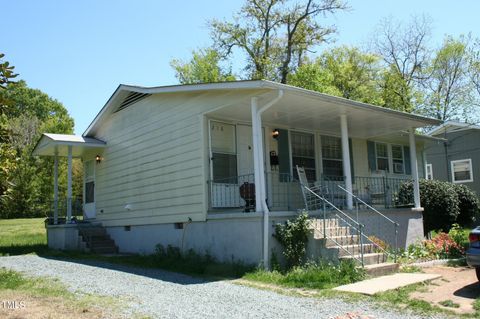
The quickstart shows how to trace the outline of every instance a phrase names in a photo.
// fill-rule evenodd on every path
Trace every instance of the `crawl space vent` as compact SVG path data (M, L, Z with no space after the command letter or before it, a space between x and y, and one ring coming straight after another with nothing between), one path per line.
M115 112L117 112L124 109L133 104L151 95L152 94L147 94L135 92L131 92L123 101L120 105L116 110Z

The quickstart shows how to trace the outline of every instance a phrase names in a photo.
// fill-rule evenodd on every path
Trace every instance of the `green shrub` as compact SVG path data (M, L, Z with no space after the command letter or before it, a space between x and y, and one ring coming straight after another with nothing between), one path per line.
M468 238L469 234L468 230L464 229L458 224L453 224L448 234L452 239L452 240L456 242L460 247L467 248L469 244L469 240Z
M460 205L456 190L452 183L434 180L425 180L423 179L419 181L420 187L421 204L424 209L423 216L425 233L435 229L449 230L452 224L456 223L459 212ZM413 182L407 182L401 185L398 196L399 198L399 202L413 202Z
M302 212L298 217L293 220L287 220L284 224L275 224L275 232L274 236L283 247L283 254L285 257L287 264L287 269L302 265L305 256L308 239L308 235L311 230L307 212Z
M480 209L480 205L479 200L475 192L474 192L468 187L464 185L460 184L451 184L453 185L459 200L459 214L456 220L458 224L465 226L470 226L475 222L478 215Z

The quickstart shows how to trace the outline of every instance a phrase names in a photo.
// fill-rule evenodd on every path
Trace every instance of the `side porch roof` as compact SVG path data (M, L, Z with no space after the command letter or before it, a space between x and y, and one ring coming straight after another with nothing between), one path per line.
M59 156L68 156L68 147L72 145L72 157L81 157L84 152L91 149L98 149L106 147L106 143L100 140L93 138L74 135L60 134L44 133L36 145L32 153L33 155L40 156L53 156L57 154Z

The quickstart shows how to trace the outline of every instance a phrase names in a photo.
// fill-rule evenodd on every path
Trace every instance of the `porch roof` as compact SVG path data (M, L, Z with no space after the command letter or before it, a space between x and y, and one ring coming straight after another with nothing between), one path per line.
M415 128L425 127L440 124L441 121L434 119L355 101L323 94L282 84L268 82L267 84L276 89L258 96L260 106L275 98L277 90L284 90L283 97L276 103L262 114L262 122L266 125L276 128L286 128L302 130L314 130L333 135L340 135L340 116L344 114L347 116L349 136L359 138L375 138L386 137ZM225 119L230 119L247 122L251 122L250 100L246 99L243 105L231 105L209 112L210 117Z
M57 153L58 156L68 156L68 146L72 146L72 157L80 157L86 150L104 148L107 144L100 140L93 138L74 135L60 134L44 133L35 147L32 154L38 156L53 156Z
M225 106L209 112L209 116L247 122L251 121L250 101L252 96L258 96L260 106L273 99L279 90L284 90L283 98L262 115L263 123L271 126L278 127L319 130L335 135L340 133L339 117L342 113L348 116L349 134L354 137L371 138L406 130L412 128L440 125L442 121L413 114L346 99L275 82L263 80L253 80L251 81L242 81L154 87L145 87L125 85L120 85L101 110L84 133L83 136L93 136L104 120L117 109L125 105L152 94L160 94L173 93L180 94L189 92L242 90L245 94L244 100L232 106L225 102Z

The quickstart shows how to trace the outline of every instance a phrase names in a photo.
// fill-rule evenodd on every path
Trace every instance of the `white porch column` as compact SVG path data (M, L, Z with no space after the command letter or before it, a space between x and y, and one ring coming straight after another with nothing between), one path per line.
M420 197L419 182L418 166L417 162L415 136L415 128L411 128L409 131L409 137L410 157L411 167L413 183L414 198L414 202L415 206L414 209L418 210L421 209Z
M257 97L252 97L251 102L252 124L253 153L254 174L255 192L255 212L262 212L261 191L261 167L260 162L258 158L260 153L258 148L259 144L257 130L258 122L257 118L258 108L258 101Z
M347 116L344 114L340 116L341 132L342 151L343 163L343 167L345 178L345 186L348 193L346 194L347 204L347 209L353 209L353 199L351 194L352 192L352 185L351 166L350 159L349 142L348 131Z
M67 221L71 221L72 209L72 147L70 144L68 147L68 164L67 191Z
M58 152L59 151L55 150L54 163L54 206L53 211L54 209L54 224L58 224Z

